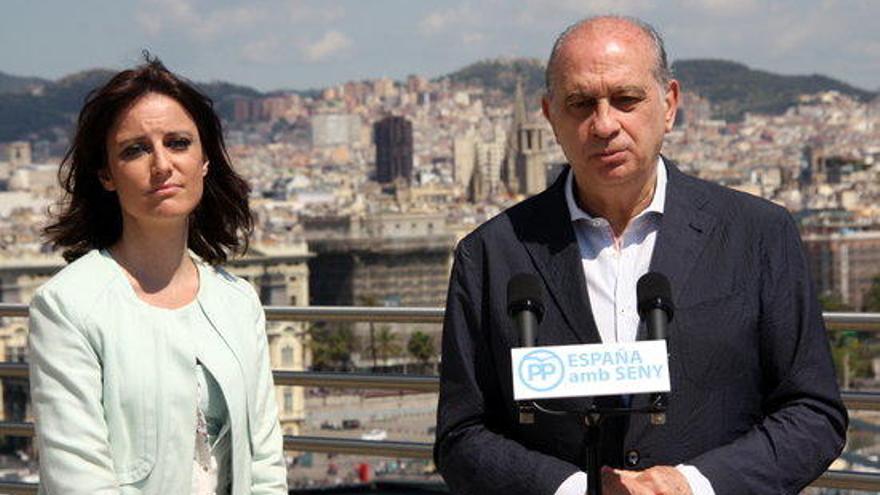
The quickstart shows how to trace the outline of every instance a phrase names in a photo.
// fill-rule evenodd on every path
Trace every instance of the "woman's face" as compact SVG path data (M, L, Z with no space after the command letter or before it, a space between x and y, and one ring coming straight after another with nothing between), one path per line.
M187 217L197 206L202 196L204 178L208 170L196 124L185 109L173 98L157 93L146 93L120 114L107 136L108 167L98 174L105 190L116 191L123 215L123 228L132 222L145 226L181 221L185 226Z

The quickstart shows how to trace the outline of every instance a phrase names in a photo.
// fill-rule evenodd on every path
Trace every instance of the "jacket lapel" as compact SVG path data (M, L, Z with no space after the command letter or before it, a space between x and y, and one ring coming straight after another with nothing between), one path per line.
M687 177L681 173L673 162L666 160L668 175L666 202L649 270L664 274L669 280L673 295L673 302L678 301L696 260L705 247L710 238L715 225L715 217L702 210L709 199L701 192L690 186Z
M564 190L568 170L560 175L556 181L545 193L534 198L531 208L525 209L524 214L531 216L523 221L513 219L514 226L528 225L529 232L517 232L517 236L523 243L544 282L549 294L559 309L570 331L578 343L598 343L600 339L591 309L585 282L580 252L565 199Z
M711 238L715 227L716 217L703 210L709 199L704 193L690 184L690 179L679 171L675 163L664 158L667 167L668 177L665 206L649 270L661 273L668 278L672 291L672 299L674 304L681 300L682 293L695 263ZM627 433L627 442L631 442L642 437L648 430L648 417L644 415L631 416L630 427ZM648 407L649 394L638 394L633 396L632 408ZM643 324L639 332L639 340L645 339ZM669 338L674 340L674 316Z

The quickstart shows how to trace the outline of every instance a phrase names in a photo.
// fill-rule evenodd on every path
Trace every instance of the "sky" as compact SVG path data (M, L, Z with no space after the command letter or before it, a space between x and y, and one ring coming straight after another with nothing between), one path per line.
M788 74L824 74L868 90L880 90L880 1L871 0L397 0L0 0L0 72L54 79L89 68L121 69L140 63L143 48L160 57L170 69L196 81L229 81L263 90L320 88L349 81L382 77L401 79L412 73L435 78L482 59L502 57L536 57L545 60L557 34L568 25L587 15L612 13L637 16L655 25L665 38L671 59L718 58L745 63L753 68Z

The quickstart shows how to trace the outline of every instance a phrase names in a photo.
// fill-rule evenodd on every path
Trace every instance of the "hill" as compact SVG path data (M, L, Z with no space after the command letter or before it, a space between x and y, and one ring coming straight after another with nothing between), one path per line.
M0 90L0 142L31 138L38 136L46 137L59 128L67 132L71 127L88 93L106 82L116 72L102 69L93 69L72 74L56 81L36 80L41 87L39 93L30 93L25 89L4 91ZM228 100L234 95L257 96L261 93L251 88L223 82L194 83L212 99L221 115L231 114L232 107ZM7 83L7 88L23 88L22 81L31 79L1 74L0 84Z
M538 59L522 58L500 58L480 61L469 65L444 77L449 78L452 82L472 84L500 90L503 92L513 94L517 78L522 77L525 91L530 92L543 91L544 85L544 63Z
M821 75L794 76L782 75L752 69L745 65L731 61L697 59L676 61L672 67L676 78L680 80L684 90L695 92L707 98L712 104L715 117L733 121L741 120L745 112L772 114L778 114L797 103L799 95L835 90L865 102L878 95L847 84L833 78ZM544 63L536 59L493 59L476 62L446 76L453 82L478 84L490 89L496 89L507 95L513 95L517 75L522 77L527 94L534 96L542 94L544 90Z
M755 70L739 63L721 60L698 59L677 61L672 66L673 72L684 90L696 92L711 102L715 116L733 121L741 120L745 112L769 114L779 114L798 102L798 95L834 90L862 101L867 101L877 96L877 94L858 88L829 77L816 74L800 76L781 75L759 70Z
M16 76L0 72L0 94L11 93L18 94L27 93L36 88L43 86L50 82L43 79L32 77L26 77Z

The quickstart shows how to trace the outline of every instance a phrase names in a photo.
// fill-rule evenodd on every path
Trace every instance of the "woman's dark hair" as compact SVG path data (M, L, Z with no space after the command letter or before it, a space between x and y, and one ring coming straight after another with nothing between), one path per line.
M146 64L116 74L109 82L89 94L79 116L75 136L61 163L59 179L66 193L61 206L62 210L44 232L54 248L61 248L68 263L96 248L108 248L120 238L122 231L122 212L116 193L104 190L97 174L108 166L107 136L116 120L142 96L150 92L165 95L180 103L197 125L205 159L210 161L204 181L204 191L200 202L189 217L188 247L211 265L225 262L229 254L245 253L253 229L253 220L248 203L249 185L231 167L225 147L220 120L214 111L212 101L189 82L167 70L160 60L145 54Z

